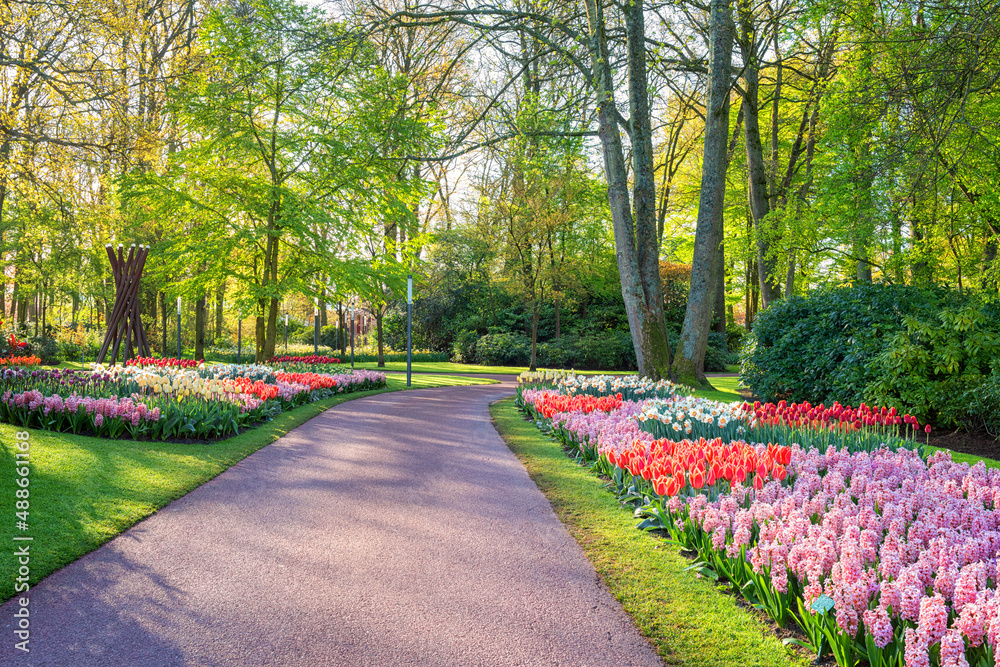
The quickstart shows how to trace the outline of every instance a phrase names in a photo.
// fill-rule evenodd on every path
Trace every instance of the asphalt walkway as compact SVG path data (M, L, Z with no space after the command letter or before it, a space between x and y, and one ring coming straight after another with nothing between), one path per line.
M601 583L593 568L489 422L488 404L513 392L507 384L442 388L384 394L346 402L320 415L76 562L50 576L31 591L31 653L14 650L14 599L0 607L0 665L107 666L343 666L662 665L652 649Z

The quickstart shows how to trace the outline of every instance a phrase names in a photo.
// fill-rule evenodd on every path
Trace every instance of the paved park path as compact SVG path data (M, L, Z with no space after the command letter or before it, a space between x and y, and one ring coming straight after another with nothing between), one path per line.
M346 402L318 416L73 564L53 574L31 591L31 653L13 650L13 599L0 609L0 665L107 666L344 666L661 665L659 658L599 580L593 568L490 423L488 404L513 392L509 379L505 384L395 392Z

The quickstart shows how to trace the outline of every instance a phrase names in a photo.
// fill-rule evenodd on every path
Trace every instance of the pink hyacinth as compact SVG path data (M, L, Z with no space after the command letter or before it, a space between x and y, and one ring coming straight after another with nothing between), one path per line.
M920 637L915 629L910 628L906 628L904 635L905 639L904 658L906 667L930 667L930 659L928 653L927 646Z
M958 630L952 629L946 632L941 641L940 651L941 667L970 667L965 656L965 644L961 634Z
M893 639L894 633L888 613L884 606L880 605L872 609L866 610L863 615L864 622L866 629L873 639L876 646L883 648L889 644Z

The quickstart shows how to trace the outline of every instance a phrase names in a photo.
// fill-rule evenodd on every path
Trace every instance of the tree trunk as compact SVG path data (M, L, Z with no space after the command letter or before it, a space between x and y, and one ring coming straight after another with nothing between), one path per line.
M539 299L535 298L533 302L532 313L531 338L531 350L530 355L529 370L533 372L537 369L537 343L539 316Z
M275 355L278 310L281 303L276 295L269 298L264 297L258 299L259 314L256 329L256 363L265 363ZM278 286L278 274L279 250L277 223L280 219L280 204L273 204L272 219L270 223L265 247L264 262L263 285L265 289Z
M204 294L200 294L195 305L195 351L194 356L195 360L204 360L206 318L206 299Z
M377 335L377 346L378 350L377 355L377 367L384 368L385 366L383 332L383 327L384 309L380 306L375 310L375 314Z
M718 247L717 260L714 314L714 322L712 330L718 332L726 334L726 297L725 274L725 260L724 243L720 243Z
M216 293L215 312L215 332L214 339L217 341L221 339L223 335L224 309L225 283L221 283Z
M794 251L789 251L787 259L787 266L784 295L786 299L794 293L794 279L796 267L796 260Z
M855 271L857 281L871 283L873 279L871 257L871 238L874 232L875 218L875 205L871 193L874 186L874 167L872 163L870 139L866 138L859 147L859 158L861 162L861 172L858 176L860 180L859 186L860 198L857 222L854 227L853 251L856 261Z
M651 125L646 76L643 9L642 3L629 3L626 27L628 46L630 105L636 208L640 220L633 220L628 190L628 173L620 135L614 94L616 86L612 76L606 39L603 5L596 0L582 0L588 19L589 52L597 100L598 132L601 143L622 293L640 375L656 379L666 378L670 371L671 354L668 346L659 277L659 249L655 215L655 182L652 168Z
M338 306L340 325L340 331L339 335L340 341L340 350L342 359L347 353L347 342L348 334L345 321L345 317L346 313L341 302Z
M726 181L731 56L734 30L730 6L727 0L712 0L710 18L709 81L706 108L703 167L689 295L686 311L674 364L677 380L685 384L710 387L704 373L704 360L715 299L715 281L723 278L717 275L717 255L723 235L723 211Z
M162 347L160 353L162 357L167 357L167 340L168 310L166 306L166 300L165 293L161 291L159 294L161 321L162 319Z
M554 336L556 340L559 340L561 336L560 305L560 299L557 294L554 298L554 315L555 319L554 326Z
M765 168L759 122L759 64L755 53L754 28L748 9L741 9L741 37L740 41L743 60L745 64L744 72L745 90L742 103L744 122L744 134L747 157L748 185L748 197L750 209L753 216L755 235L757 243L757 262L764 308L781 296L780 285L776 278L776 259L769 256L773 230L765 229L767 217L770 211L767 173Z
M16 270L15 273L11 301L11 308L10 317L13 322L20 322L20 310L18 301L20 288L16 275Z

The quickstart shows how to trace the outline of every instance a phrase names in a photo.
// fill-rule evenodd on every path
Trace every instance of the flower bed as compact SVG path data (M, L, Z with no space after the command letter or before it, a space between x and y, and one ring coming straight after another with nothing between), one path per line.
M786 405L784 401L774 404L729 404L693 398L648 401L639 419L640 425L656 437L688 436L710 438L720 437L727 441L741 438L753 441L786 445L798 444L808 449L814 447L823 452L832 447L871 451L880 447L911 447L919 426L916 419L909 415L897 415L895 410L877 409L862 405L857 409L836 404L832 407L812 406L807 403Z
M171 358L154 358L136 357L125 362L125 366L154 367L162 368L166 367L177 368L197 368L204 365L204 360L183 359Z
M0 357L0 366L18 367L40 365L42 360L38 357L33 355L27 356Z
M94 364L92 372L7 368L0 371L0 419L21 426L115 438L127 436L135 439L218 438L234 434L254 423L269 419L287 409L339 393L380 388L386 385L385 374L367 371L333 375L312 373L290 374L260 365L185 368L181 364L143 362L107 369Z
M323 355L293 356L286 355L284 356L277 356L272 358L269 363L272 364L284 364L295 363L312 365L321 364L340 364L340 358Z
M1000 598L996 594L997 556L1000 551L1000 470L955 463L942 451L924 459L911 437L920 428L914 419L883 409L784 405L727 406L686 398L651 401L624 401L615 409L545 413L536 406L557 404L543 390L520 391L517 404L564 444L570 453L610 479L609 487L642 518L639 528L661 530L698 557L692 568L706 576L727 580L780 625L798 625L806 637L802 642L819 656L830 654L840 666L983 667L996 665L1000 639ZM658 438L646 428L651 414L670 437ZM794 441L814 433L814 443L807 448ZM754 442L759 433L774 435L771 441ZM717 435L684 437L698 430ZM744 439L735 438L742 426Z

